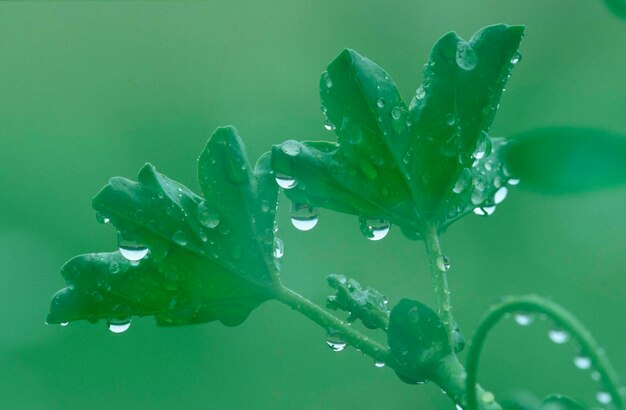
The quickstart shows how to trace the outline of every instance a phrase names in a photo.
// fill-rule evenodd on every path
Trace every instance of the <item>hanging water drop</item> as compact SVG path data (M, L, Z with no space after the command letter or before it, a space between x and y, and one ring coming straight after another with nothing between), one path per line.
M527 326L531 325L534 321L534 317L532 314L526 313L519 313L515 314L514 319L517 324L521 326Z
M324 119L324 128L329 131L331 131L335 130L335 127L333 123L326 117Z
M375 365L376 368L381 368L385 367L385 363L381 361L375 361L374 365Z
M68 326L69 322L64 322L60 323L60 326L64 327Z
M506 197L508 193L508 188L504 186L497 190L494 196L494 200L495 204L498 204L502 202Z
M442 271L447 271L450 269L451 265L450 259L446 256L445 255L441 255L437 257L436 262L437 268Z
M490 154L492 148L491 139L488 134L482 130L480 138L477 144L476 150L474 153L474 158L478 160L482 159Z
M111 332L116 333L122 333L129 329L131 325L131 320L132 319L128 318L127 319L123 319L121 320L117 319L113 320L113 319L109 321L108 327Z
M359 219L359 225L361 231L365 237L371 240L380 240L384 238L388 233L390 229L390 223L382 218L369 217L365 217L361 216Z
M297 184L297 181L293 178L289 176L282 174L277 173L275 177L277 183L281 188L286 189L290 189L294 188Z
M347 342L346 342L342 333L338 331L330 328L327 332L326 343L332 350L336 352L340 352L344 350L347 346Z
M569 339L569 335L565 330L559 329L551 329L548 333L549 339L553 342L557 344L562 344L566 343Z
M300 204L293 202L291 209L291 221L293 226L297 229L303 231L307 231L312 229L318 224L319 216L317 210L307 204Z
M510 179L506 182L510 185L514 186L519 184L520 180L518 179Z
M130 261L138 261L142 259L146 256L148 252L148 248L144 245L136 241L125 238L124 237L121 232L118 232L118 247L121 255L125 258Z
M574 365L578 368L582 370L586 370L591 368L592 363L591 358L583 355L577 355L574 359Z
M284 253L284 245L283 241L279 238L275 238L274 242L273 255L276 259L279 259L283 257Z

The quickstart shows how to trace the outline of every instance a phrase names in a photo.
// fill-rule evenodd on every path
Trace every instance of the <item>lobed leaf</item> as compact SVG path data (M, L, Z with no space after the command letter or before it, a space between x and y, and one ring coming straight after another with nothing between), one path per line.
M484 28L466 42L453 33L444 36L434 47L425 70L425 80L408 108L401 98L391 77L376 64L352 50L345 50L329 65L320 82L321 99L327 128L334 129L338 137L338 143L288 141L272 148L272 165L276 172L297 179L297 186L285 192L293 202L323 207L365 218L380 218L398 225L408 237L417 238L424 232L426 221L433 220L441 231L459 217L493 199L487 194L473 200L471 195L461 195L455 188L463 178L468 179L468 188L485 185L469 177L477 173L476 169L489 154L492 142L487 132L493 120L504 85L515 62L520 59L517 51L524 29L518 26L495 25ZM492 162L500 160L497 154L491 157Z
M269 166L269 156L262 157L252 171L243 144L233 127L219 128L211 137L200 157L198 167L200 184L205 198L198 196L182 185L159 173L149 164L141 169L137 182L114 177L93 200L93 205L102 217L110 220L120 232L120 252L84 255L72 259L61 269L68 286L53 297L48 323L57 323L79 320L119 319L137 315L154 315L160 325L180 325L218 320L228 325L236 325L244 321L252 310L271 296L272 285L278 266L273 256L274 226L277 192ZM144 251L146 247L150 250L145 257L132 261L122 256Z

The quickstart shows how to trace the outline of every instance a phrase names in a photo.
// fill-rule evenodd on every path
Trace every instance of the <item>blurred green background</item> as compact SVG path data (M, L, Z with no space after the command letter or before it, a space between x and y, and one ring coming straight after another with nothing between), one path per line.
M197 190L195 160L211 132L219 125L236 125L253 159L283 139L334 139L322 126L318 90L319 73L343 47L352 47L389 71L408 100L421 80L421 69L436 38L453 29L466 38L482 26L499 22L527 25L522 57L507 88L491 135L508 135L538 126L571 125L606 128L626 133L626 23L609 13L600 0L358 1L38 2L0 2L0 224L0 409L157 409L180 408L332 409L347 408L439 409L454 408L435 385L411 386L401 383L389 369L379 369L352 348L336 354L325 345L323 331L285 307L271 302L262 306L239 328L227 328L217 323L178 329L158 329L151 318L136 319L127 333L111 334L104 324L73 323L65 328L44 325L51 294L65 285L58 268L75 254L116 249L114 229L97 223L89 201L112 175L131 177L149 160L162 172ZM453 226L443 238L444 249L453 262L450 277L457 319L468 338L486 308L504 294L543 294L571 309L594 332L621 375L626 375L625 327L626 189L614 189L592 194L549 197L523 190L523 180L491 218L468 217ZM286 245L282 274L286 283L322 305L329 291L323 278L332 272L350 275L387 293L392 303L405 295L433 303L423 244L409 242L394 228L383 242L369 242L360 235L356 218L323 211L317 228L309 233L294 230L284 205L279 214L280 234ZM522 387L538 395L561 391L592 404L595 383L572 364L575 345L551 345L546 336L548 323L537 323L526 329L504 322L488 342L481 367L481 382L498 395Z

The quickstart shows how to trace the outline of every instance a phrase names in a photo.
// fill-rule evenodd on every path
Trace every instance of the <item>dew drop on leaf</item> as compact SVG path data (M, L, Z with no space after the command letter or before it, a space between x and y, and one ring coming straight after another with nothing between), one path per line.
M519 184L520 180L518 179L510 179L506 182L510 185L514 186Z
M317 210L307 204L300 204L293 202L291 209L291 222L293 226L297 229L302 231L306 231L310 230L314 228L318 222L319 218Z
M120 232L118 232L118 247L120 252L123 257L130 261L138 261L142 259L146 256L148 252L148 248L144 245L136 241L124 238L123 234Z
M455 114L452 113L448 113L446 116L446 121L447 125L451 126L455 124L456 121Z
M458 194L461 193L467 189L471 181L471 172L469 168L464 168L461 173L453 188L453 192Z
M534 317L532 314L526 313L518 313L514 315L514 319L517 324L521 326L527 326L531 325L534 321Z
M376 103L379 108L383 108L385 105L385 100L382 98L378 98L380 99L377 99Z
M418 100L420 100L424 98L425 96L425 91L423 87L421 86L416 89L416 93L415 95Z
M477 144L476 150L474 153L474 158L479 160L487 156L491 153L492 146L491 139L488 134L484 131L482 131L479 140Z
M551 329L548 333L549 339L553 342L557 344L562 344L566 343L569 339L569 335L565 330L559 329Z
M284 253L284 245L283 241L279 238L275 238L274 242L273 255L276 259L279 259L283 257Z
M520 62L522 58L522 56L520 52L518 51L516 51L512 57L510 61L514 65Z
M197 218L199 223L206 228L213 229L218 226L220 221L219 216L216 212L212 210L207 207L204 201L198 206L197 214Z
M109 218L99 212L97 214L96 212L96 217L97 221L103 224L107 224L110 222L110 218Z
M494 200L495 204L500 204L506 197L508 193L508 188L503 186L497 190L494 196Z
M456 61L458 66L464 70L473 70L476 66L478 62L478 57L475 51L468 43L464 42L459 42L457 46L456 57Z
M129 328L131 324L131 320L132 319L129 318L120 320L118 319L114 320L110 320L108 326L109 330L114 333L122 333L129 329Z
M60 326L64 327L68 326L69 322L64 322L60 323Z
M287 140L280 146L282 151L287 155L291 157L295 157L299 155L301 151L301 145L297 141L291 140Z
M375 367L379 368L383 368L385 365L385 363L381 361L375 361L374 366L375 364Z
M335 127L333 123L326 117L325 119L324 117L324 128L329 131L331 131L335 130Z
M172 239L177 244L182 246L186 246L188 243L188 239L186 234L182 231L178 231L173 234Z
M380 240L384 238L388 233L390 229L390 223L384 219L372 217L367 217L359 216L359 222L360 230L365 237L371 240Z
M402 109L399 107L394 107L391 111L391 115L393 120L400 120L402 116Z
M592 361L591 361L590 357L589 357L582 355L577 355L574 359L574 365L578 368L582 370L586 370L590 368L591 368Z

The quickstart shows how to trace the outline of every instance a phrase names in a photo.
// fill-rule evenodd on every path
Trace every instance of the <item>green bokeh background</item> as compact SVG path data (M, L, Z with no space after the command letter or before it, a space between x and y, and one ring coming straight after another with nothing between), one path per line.
M591 126L626 132L626 22L610 14L600 0L358 1L38 2L0 2L0 222L0 409L161 409L180 408L331 409L348 408L449 409L454 408L435 385L411 386L401 383L389 369L376 369L370 359L351 349L336 354L325 346L323 330L276 302L263 305L239 328L227 328L217 323L178 329L158 329L151 318L137 319L125 334L111 334L103 324L73 323L65 328L43 324L51 295L64 285L58 268L75 254L116 249L114 230L96 222L89 200L114 174L134 178L141 165L150 160L162 172L197 190L194 161L214 128L228 124L236 125L253 159L283 139L334 139L322 126L318 90L319 73L343 47L351 47L382 65L393 77L407 100L421 81L421 69L436 38L453 29L466 38L482 26L501 22L527 25L522 62L515 68L491 134L507 136L530 128L557 125ZM626 189L615 189L591 194L550 197L523 190L523 182L490 218L467 217L453 226L441 241L453 264L450 277L457 319L468 337L486 308L504 294L539 293L567 306L590 327L623 377L626 373L625 267ZM284 282L321 304L329 292L324 279L330 272L350 275L387 293L392 303L405 296L433 302L423 244L409 242L394 228L384 241L373 243L360 236L356 218L323 211L317 229L302 233L293 229L284 205L279 212L280 235L285 243ZM559 391L592 403L595 386L588 373L573 368L574 345L555 346L546 339L548 324L539 322L526 329L504 322L489 340L481 367L481 382L497 395L523 387L538 395Z

